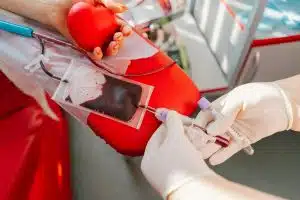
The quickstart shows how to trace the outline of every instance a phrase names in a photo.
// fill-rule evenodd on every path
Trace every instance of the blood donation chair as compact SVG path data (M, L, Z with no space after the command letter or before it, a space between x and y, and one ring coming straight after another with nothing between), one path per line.
M0 155L1 160L0 173L1 180L0 183L0 200L21 200L25 199L32 200L66 200L71 199L70 176L69 137L66 122L60 108L53 101L49 101L51 107L59 118L59 121L55 121L44 115L42 110L32 98L24 94L8 80L4 74L0 72L0 88L1 92L0 97Z

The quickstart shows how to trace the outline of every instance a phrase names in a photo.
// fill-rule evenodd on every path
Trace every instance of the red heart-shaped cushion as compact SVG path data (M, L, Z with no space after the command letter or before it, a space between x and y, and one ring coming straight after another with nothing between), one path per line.
M109 43L112 39L115 32L120 28L116 21L116 17L114 13L106 7L99 5L95 6L84 2L78 2L72 6L68 14L67 21L67 25L70 33L73 38L78 45L88 51L92 51L96 47L100 47L102 48Z

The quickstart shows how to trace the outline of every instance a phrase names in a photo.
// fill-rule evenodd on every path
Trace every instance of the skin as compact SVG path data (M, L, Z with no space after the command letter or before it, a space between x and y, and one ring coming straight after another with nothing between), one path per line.
M97 6L98 1L103 4L114 12L119 13L125 12L128 9L125 5L108 0L25 0L0 0L0 8L4 9L35 20L47 25L49 25L56 29L63 35L68 39L72 40L67 28L66 21L66 17L69 10L72 5L80 1L84 1ZM117 22L121 27L120 32L116 32L113 39L106 50L96 47L92 53L94 58L98 60L102 58L104 54L108 56L112 55L116 55L122 45L124 38L132 33L131 27L127 25L124 21L118 19Z

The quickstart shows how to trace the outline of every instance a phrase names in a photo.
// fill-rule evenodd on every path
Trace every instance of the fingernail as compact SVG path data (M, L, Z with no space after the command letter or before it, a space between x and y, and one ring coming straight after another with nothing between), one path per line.
M122 33L119 32L115 34L115 39L118 40L122 39Z
M124 25L123 32L125 35L130 35L131 33L132 32L130 27L126 25L125 27Z
M118 43L113 46L113 50L118 50L120 46Z
M119 6L120 9L124 11L129 9L128 8L127 6L122 4L122 5Z
M96 54L101 54L101 52L100 48L97 48L95 51Z

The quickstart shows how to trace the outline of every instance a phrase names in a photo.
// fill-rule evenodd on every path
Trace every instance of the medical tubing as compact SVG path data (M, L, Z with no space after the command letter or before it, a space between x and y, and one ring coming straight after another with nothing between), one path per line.
M7 21L0 20L0 30L3 30L12 33L17 34L21 36L28 37L33 37L33 30L32 28L21 25L16 24L9 22L5 22Z
M50 72L47 69L42 61L40 61L40 64L41 68L45 74L46 74L52 78L57 80L60 81L64 81L62 82L68 83L68 81L66 80L62 80L61 78L54 75ZM33 35L34 38L39 41L41 48L41 55L44 55L45 53L45 47L43 42L41 38L36 35Z
M0 21L0 30L2 30L19 35L21 36L34 38L39 41L39 42L41 46L41 54L44 55L45 51L44 41L55 43L54 44L71 48L81 53L87 57L94 65L106 71L111 74L126 77L135 77L152 75L160 72L176 64L176 62L174 61L168 64L163 66L146 72L136 73L129 73L125 74L117 73L113 72L110 68L110 65L106 63L98 64L94 59L90 57L89 53L85 50L79 47L68 42L64 41L38 33L35 33L33 29L29 27L8 22L1 20ZM52 78L57 80L62 81L61 78L54 75L46 69L45 65L41 60L40 63L42 69L46 74ZM63 80L63 82L68 82L67 80ZM105 65L107 66L109 67L105 67Z
M155 74L164 70L167 68L171 67L176 64L176 61L172 61L172 62L164 66L145 72L137 73L129 73L125 74L113 72L111 69L114 67L112 66L111 66L107 63L103 63L101 64L97 63L94 59L90 57L89 53L85 50L68 42L67 42L57 39L38 33L33 33L33 34L35 37L48 42L52 42L52 43L67 47L71 48L81 53L92 63L96 66L102 69L111 74L124 77L135 77L146 76L150 75Z

